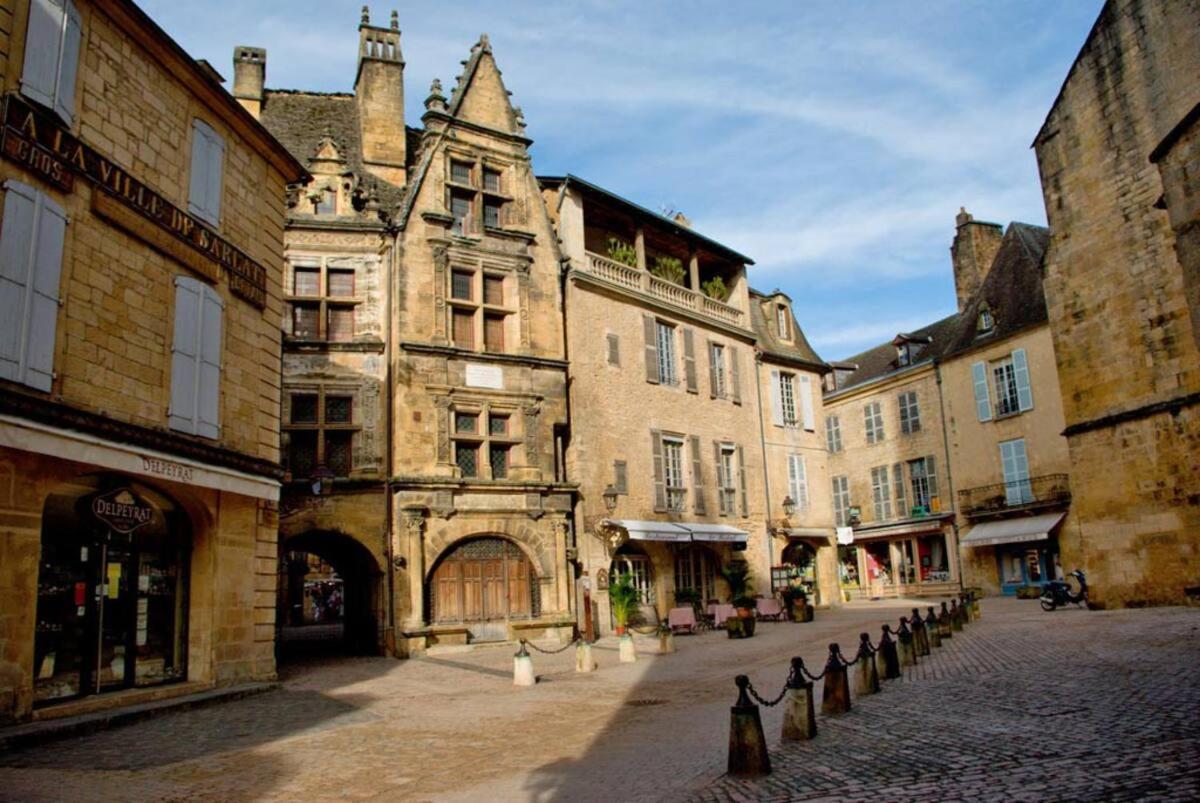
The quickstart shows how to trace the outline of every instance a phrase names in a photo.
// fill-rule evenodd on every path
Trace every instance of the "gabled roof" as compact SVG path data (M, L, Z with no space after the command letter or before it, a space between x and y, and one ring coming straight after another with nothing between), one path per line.
M788 297L779 291L767 294L750 288L750 320L757 339L757 347L764 355L788 362L799 363L810 366L823 374L832 369L816 353L807 340L789 304L788 312L794 336L790 342L782 340L776 335L774 328L763 312L763 303L775 297Z
M943 345L953 334L959 317L956 313L910 333L905 333L910 344L910 360L908 365L901 366L898 361L897 348L892 340L837 362L857 365L856 369L848 375L838 392L908 369L915 365L929 361L938 356Z

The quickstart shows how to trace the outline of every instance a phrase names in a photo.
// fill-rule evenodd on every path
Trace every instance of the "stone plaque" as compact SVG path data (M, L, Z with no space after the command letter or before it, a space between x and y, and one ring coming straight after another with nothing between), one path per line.
M465 384L469 387L480 387L494 389L503 389L503 371L501 366L476 363L467 363L465 367Z

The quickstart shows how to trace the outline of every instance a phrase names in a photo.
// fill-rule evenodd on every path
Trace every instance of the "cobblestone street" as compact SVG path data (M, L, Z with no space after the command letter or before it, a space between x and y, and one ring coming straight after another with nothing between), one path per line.
M775 773L755 782L723 777L734 673L747 672L765 695L778 693L792 653L818 668L832 639L848 645L906 610L900 603L868 603L820 614L813 625L763 623L755 639L733 642L718 634L679 638L675 656L654 656L655 641L640 641L641 661L619 666L613 642L598 645L599 672L575 675L572 650L553 657L534 653L540 684L531 690L511 687L511 647L448 651L418 660L354 659L316 663L288 670L282 690L239 701L172 715L0 757L0 798L7 800L227 800L442 799L447 800L728 799L1195 799L1200 793L1200 610L1180 609L1042 613L1035 602L984 600L984 617L878 696L855 699L853 711L838 719L820 718L815 742L779 745L780 707L763 713Z

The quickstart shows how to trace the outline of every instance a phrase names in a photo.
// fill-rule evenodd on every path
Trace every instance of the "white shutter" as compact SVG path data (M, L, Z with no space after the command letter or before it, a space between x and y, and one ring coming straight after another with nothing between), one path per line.
M788 455L788 462L789 495L793 501L797 500L799 495L798 480L797 455Z
M799 494L794 497L799 510L807 511L809 504L809 498L807 480L806 462L804 456L796 455L795 458L797 462L798 470L798 486Z
M63 0L31 0L26 38L23 70L21 80L21 93L48 108L55 108L55 99L61 53L64 18Z
M775 426L784 426L784 420L782 402L780 388L780 372L773 368L770 373L770 380L773 422Z
M803 423L803 428L808 431L815 431L814 407L812 393L812 385L810 377L806 374L801 374L800 379L801 387L800 392Z
M175 318L172 351L171 398L169 414L169 428L193 434L197 432L197 390L200 373L201 304L203 297L203 286L196 280L189 277L176 277Z
M221 378L222 328L223 301L213 289L203 285L202 290L199 366L199 379L197 393L197 423L196 434L210 438L218 438L220 433L219 410Z
M61 53L58 66L58 73L53 108L68 125L72 124L75 101L75 87L78 70L82 33L81 16L71 0L65 0L65 23L62 35Z
M26 357L24 383L43 391L50 391L52 383L56 328L59 310L60 283L67 216L63 208L48 197L39 193L36 241L34 248L32 278L29 296L29 316L25 351Z
M0 377L21 382L26 328L26 310L28 289L36 242L34 231L36 226L38 193L30 186L10 180L3 185L6 191L3 218L3 228L0 234Z
M223 180L224 141L216 132L209 128L207 132L209 139L208 160L208 208L210 216L210 222L217 226L220 220Z
M217 133L201 120L197 119L193 121L193 132L189 194L189 211L215 226L219 223L224 143Z
M972 370L974 393L977 409L978 420L982 422L990 421L992 417L988 385L987 366L983 361L973 363Z
M1015 349L1011 356L1017 390L1019 410L1023 412L1033 408L1031 386L1026 353L1024 349Z

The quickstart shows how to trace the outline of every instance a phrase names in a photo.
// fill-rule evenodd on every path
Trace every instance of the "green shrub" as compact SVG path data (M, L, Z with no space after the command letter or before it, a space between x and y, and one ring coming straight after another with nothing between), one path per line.
M655 256L654 263L650 269L651 274L662 279L673 283L682 285L685 276L685 272L681 260L675 257Z
M730 292L722 277L716 276L701 283L701 289L705 295L716 300L724 302L728 299Z
M626 627L629 623L631 617L637 613L640 603L640 596L638 590L634 585L630 574L620 574L614 582L610 583L609 590L610 602L614 619L618 627Z
M633 246L615 237L609 237L607 241L607 257L612 260L631 267L638 267L636 248Z

